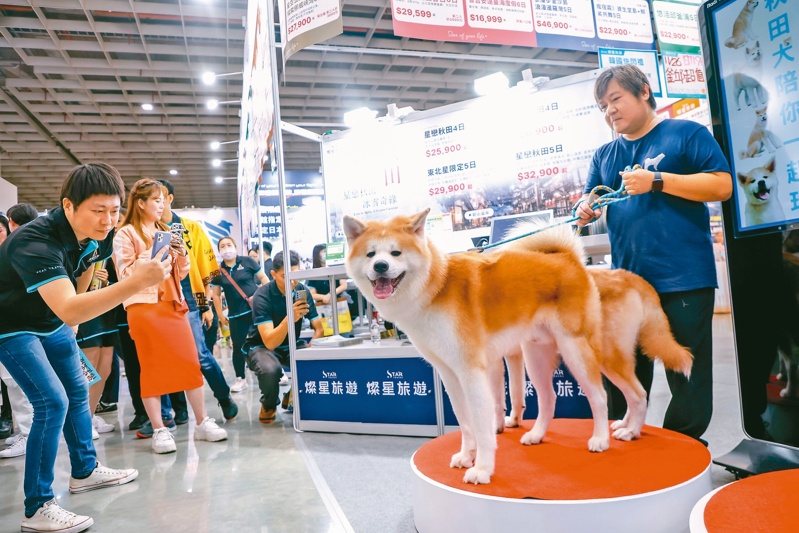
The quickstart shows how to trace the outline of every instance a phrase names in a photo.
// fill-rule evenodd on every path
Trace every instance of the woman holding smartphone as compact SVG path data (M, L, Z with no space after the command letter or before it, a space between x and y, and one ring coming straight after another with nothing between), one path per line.
M227 432L206 415L203 396L203 379L193 335L186 314L188 310L180 286L180 280L188 274L189 262L182 238L170 235L167 226L160 221L164 207L164 196L161 183L147 178L136 181L129 195L126 214L121 228L114 239L114 261L119 279L124 280L135 272L138 260L171 255L173 275L160 284L139 292L122 303L127 311L130 334L136 346L141 368L141 397L153 427L152 448L155 453L168 453L176 451L175 440L162 422L160 396L185 390L197 423L194 434L195 440L219 441L227 439ZM155 243L169 242L164 248L153 250Z
M213 300L220 323L229 326L232 343L232 359L237 381L230 386L231 392L242 392L247 386L245 375L245 355L242 351L248 332L253 323L252 317L251 300L259 285L264 285L270 281L257 262L250 257L238 255L236 243L232 237L227 236L220 239L217 244L219 253L222 258L220 274L211 281L216 295ZM228 310L227 317L222 313L221 296L223 290Z

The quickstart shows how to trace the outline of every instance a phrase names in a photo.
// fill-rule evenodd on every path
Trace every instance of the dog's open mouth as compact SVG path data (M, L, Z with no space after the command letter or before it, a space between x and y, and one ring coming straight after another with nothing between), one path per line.
M404 277L404 271L401 275L395 278L380 277L371 281L375 297L379 299L385 299L392 296L397 287Z
M770 189L763 189L765 190L760 190L754 193L754 197L758 199L758 200L765 201L769 199L770 193Z

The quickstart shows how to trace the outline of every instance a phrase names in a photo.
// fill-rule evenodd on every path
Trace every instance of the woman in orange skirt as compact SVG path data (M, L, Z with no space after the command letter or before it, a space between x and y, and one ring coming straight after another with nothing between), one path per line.
M203 395L203 380L193 335L186 314L188 310L180 286L180 280L189 273L189 261L182 237L172 238L169 246L157 254L172 262L172 276L159 285L146 289L123 302L127 314L130 334L135 344L141 368L141 397L153 428L152 446L154 453L170 453L176 450L174 438L164 425L161 416L159 396L185 390L197 423L194 434L195 440L219 441L227 438L226 431L218 426L206 413ZM114 238L114 261L120 281L133 274L139 259L151 258L155 232L169 230L160 220L163 210L164 194L160 183L151 179L141 179L135 184L128 197L127 211L121 227Z

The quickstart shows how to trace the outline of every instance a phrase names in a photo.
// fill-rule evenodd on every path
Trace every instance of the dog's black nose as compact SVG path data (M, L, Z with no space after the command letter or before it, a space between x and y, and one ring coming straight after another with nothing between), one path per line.
M389 268L388 262L384 261L376 261L373 267L375 272L382 274L387 272Z

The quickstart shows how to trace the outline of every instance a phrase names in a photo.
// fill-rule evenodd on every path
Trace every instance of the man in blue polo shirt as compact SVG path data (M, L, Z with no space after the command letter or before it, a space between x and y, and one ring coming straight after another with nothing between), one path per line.
M248 367L256 374L261 392L261 407L258 420L267 425L275 420L278 400L279 382L283 372L282 368L289 365L288 318L285 297L285 272L283 251L274 256L271 273L274 280L260 287L253 296L252 307L253 323L243 350L247 356ZM323 333L322 323L315 306L312 296L306 287L292 279L291 285L294 296L300 290L305 290L305 298L293 297L292 317L295 327L295 340L299 339L303 317L308 318L314 331L313 338L320 338ZM289 256L291 271L299 271L300 258L296 252L290 251Z
M81 369L79 350L71 327L109 311L131 296L168 278L171 271L171 259L159 260L142 259L132 278L102 289L86 292L93 273L92 263L107 259L112 253L113 230L118 220L120 207L125 195L123 182L114 168L100 162L75 167L63 183L60 206L16 231L0 247L0 360L34 406L34 417L27 444L24 485L25 515L21 527L23 531L82 531L93 525L93 519L64 510L56 502L53 491L54 467L62 430L68 447L71 466L70 492L75 493L128 483L139 475L135 469L111 469L98 464L92 440L92 415L89 410L87 379Z
M641 276L656 288L676 340L692 352L694 361L690 379L667 370L667 379L672 395L662 426L699 439L706 430L712 414L712 323L715 289L717 285L707 202L724 201L732 195L732 180L727 162L719 146L705 127L688 120L659 120L655 112L655 102L647 77L637 66L625 65L608 68L595 81L595 98L608 123L620 137L598 149L592 160L585 190L586 194L599 184L618 189L623 182L630 199L608 206L607 219L614 268L624 268ZM636 372L648 394L653 378L653 361L639 355ZM627 406L615 387L610 398L610 417L621 419ZM601 215L600 211L591 210L585 196L575 207L584 224Z

